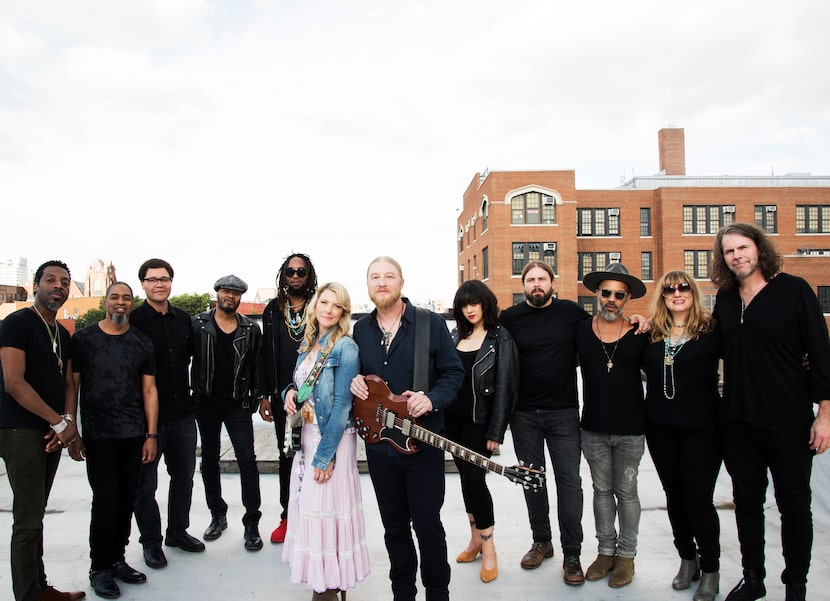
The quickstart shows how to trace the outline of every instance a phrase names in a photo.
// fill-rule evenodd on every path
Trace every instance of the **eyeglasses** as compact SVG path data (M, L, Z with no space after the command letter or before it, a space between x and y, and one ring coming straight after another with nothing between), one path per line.
M663 287L662 292L663 296L671 296L675 294L675 292L684 293L689 293L693 290L689 283L681 283L683 284L666 285Z
M625 299L627 295L627 293L620 291L614 291L606 289L601 289L600 291L602 298L609 298L613 295L615 299L621 301Z
M295 269L296 268L286 267L284 271L287 277L292 277L296 275L302 278L306 277L308 270L303 267Z
M163 277L159 278L153 277L145 278L142 281L151 285L155 285L157 283L161 283L166 285L172 282L172 277Z

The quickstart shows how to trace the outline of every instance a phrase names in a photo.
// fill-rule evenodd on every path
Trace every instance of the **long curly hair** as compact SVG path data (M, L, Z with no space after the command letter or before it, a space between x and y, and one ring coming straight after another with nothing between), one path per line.
M285 276L285 270L288 266L289 262L294 258L299 258L304 262L308 273L307 286L304 296L304 300L308 303L314 295L317 289L317 276L313 265L309 257L302 253L292 253L285 258L278 271L276 278L276 283L278 291L276 299L277 309L283 311L288 300L288 287Z
M723 237L730 234L735 234L751 239L757 246L759 267L766 281L770 281L781 269L783 262L783 257L778 251L765 231L753 224L745 223L736 223L721 228L717 234L715 239L710 279L720 290L729 291L737 290L740 286L740 282L737 277L727 264L723 256Z
M351 303L348 291L341 283L331 282L322 285L313 297L307 308L307 324L305 329L304 338L300 346L302 352L308 351L313 345L318 335L319 325L316 313L316 304L321 294L328 290L334 292L338 303L343 309L343 313L337 324L333 328L327 339L327 344L323 351L330 351L338 340L343 337L349 335L351 324Z
M651 319L650 341L659 342L670 338L673 319L662 294L664 286L687 284L691 286L693 299L691 309L687 318L685 332L691 338L697 338L700 334L711 331L715 323L710 312L703 306L700 290L695 280L682 270L676 270L665 273L656 283L649 307Z

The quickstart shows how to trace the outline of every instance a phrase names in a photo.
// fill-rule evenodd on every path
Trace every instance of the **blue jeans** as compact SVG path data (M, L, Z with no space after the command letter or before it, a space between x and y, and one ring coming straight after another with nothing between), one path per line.
M639 465L644 452L645 435L611 435L582 430L582 449L591 471L594 495L593 506L599 554L633 559L636 554L641 507L637 485ZM614 525L619 516L619 537Z
M143 546L148 548L161 546L162 541L161 517L156 497L159 463L163 454L167 471L170 477L168 495L168 513L167 534L179 535L188 529L195 467L196 429L195 416L191 415L181 419L158 422L158 451L155 460L151 463L142 465L140 472L134 511L136 521L141 535L139 540Z
M258 468L256 464L252 418L250 411L229 400L225 402L200 402L197 409L197 419L202 440L201 469L207 504L213 517L226 516L228 507L222 496L219 464L221 427L223 423L233 446L240 472L242 500L245 511L242 521L244 525L258 525L261 517L260 507L261 498Z
M16 601L37 601L47 583L43 561L43 519L47 502L61 456L60 452L45 453L44 431L30 428L0 428L0 455L4 460L13 498L12 505L13 522L11 536L11 567L12 587Z
M557 497L557 509L561 544L565 555L580 555L583 536L582 525L583 497L580 473L580 463L581 459L579 414L576 408L550 410L536 409L521 409L513 412L510 423L516 457L526 465L544 469L546 463L544 450L547 443L555 478ZM534 542L547 542L552 540L547 486L536 491L528 490L524 491Z

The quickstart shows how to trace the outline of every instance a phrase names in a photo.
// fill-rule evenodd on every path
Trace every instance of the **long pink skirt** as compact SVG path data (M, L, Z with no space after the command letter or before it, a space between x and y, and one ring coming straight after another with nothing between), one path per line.
M303 425L302 448L294 458L290 483L290 497L287 517L288 525L282 556L283 561L291 565L291 583L305 583L317 593L331 589L345 590L353 588L371 572L366 541L361 489L356 456L356 435L353 428L347 429L338 445L332 479L321 484L314 481L313 468L310 464L320 440L318 425Z

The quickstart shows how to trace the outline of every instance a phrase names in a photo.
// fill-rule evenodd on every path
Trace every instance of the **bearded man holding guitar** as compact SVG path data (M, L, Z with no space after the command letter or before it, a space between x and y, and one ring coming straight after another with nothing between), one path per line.
M368 294L377 309L355 324L353 336L360 349L361 374L375 374L381 377L393 392L405 397L409 417L417 419L423 428L438 433L443 427L443 410L453 402L463 382L464 370L443 319L434 313L418 310L400 295L404 282L400 264L389 256L373 259L367 271ZM436 447L420 444L418 453L403 453L390 444L371 444L367 447L367 461L385 532L385 542L390 561L391 587L394 601L414 601L417 592L416 583L418 560L412 536L412 528L417 536L421 560L421 578L427 601L448 601L450 574L445 533L440 517L445 491L443 451ZM363 375L359 375L352 381L351 390L357 401L369 399L369 388Z

